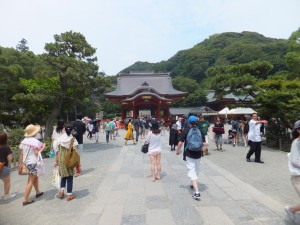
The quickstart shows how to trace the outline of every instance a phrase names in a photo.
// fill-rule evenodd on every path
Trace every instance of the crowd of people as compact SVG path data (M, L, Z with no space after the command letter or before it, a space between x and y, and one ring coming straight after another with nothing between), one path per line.
M223 151L223 136L225 133L225 125L218 116L213 124L209 123L203 116L190 115L189 117L179 117L175 120L171 121L170 125L166 128L164 121L159 121L154 118L142 118L129 119L125 126L126 133L124 138L126 147L129 139L135 145L142 138L148 145L148 152L150 163L151 178L153 182L161 180L161 163L162 143L161 139L167 129L169 131L169 144L172 151L176 150L177 155L182 154L188 170L188 176L191 181L190 187L194 190L193 199L200 200L200 194L197 181L199 177L200 158L208 153L209 141L213 139L217 150ZM83 150L83 135L87 134L87 138L92 139L93 135L97 144L99 141L99 133L102 127L105 137L107 143L120 136L118 131L122 127L118 119L108 119L103 123L99 120L91 121L84 124L82 114L78 114L74 123L67 123L60 119L53 131L51 145L55 153L53 166L58 168L61 179L57 196L59 198L66 198L68 202L72 200L76 197L73 193L73 178L80 175L82 168L80 164L74 168L70 168L65 165L64 160L69 148L81 154ZM31 204L36 201L29 198L33 186L35 193L35 197L38 198L45 194L39 188L39 156L45 148L45 144L35 137L40 130L40 126L29 124L24 131L24 137L19 146L20 149L19 168L27 167L28 180L25 186L23 202L23 206ZM264 163L261 159L261 148L263 127L269 122L260 119L256 113L253 113L250 118L239 119L234 117L230 123L231 125L225 143L230 143L235 147L241 141L245 147L250 146L248 153L246 155L246 161L251 163L251 157L254 153L254 162L259 163ZM8 135L4 132L0 132L0 162L4 164L3 169L0 169L0 177L3 181L4 185L4 194L1 200L7 200L15 197L17 194L10 194L10 174L9 163L12 159L12 152L7 143ZM291 181L297 192L300 196L300 121L297 121L294 126L293 133L294 139L289 156L289 167L291 175ZM287 213L291 219L296 220L295 214L300 211L300 205L284 207ZM210 133L214 135L209 137Z

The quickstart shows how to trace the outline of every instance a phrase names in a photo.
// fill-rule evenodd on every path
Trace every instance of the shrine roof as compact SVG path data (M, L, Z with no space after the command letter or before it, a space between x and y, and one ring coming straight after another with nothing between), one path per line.
M186 92L182 92L174 89L172 83L172 79L168 73L147 73L141 72L143 73L131 73L127 74L121 73L117 76L117 85L116 90L105 94L106 97L129 96L134 95L142 91L148 90L162 96L186 96L187 94Z

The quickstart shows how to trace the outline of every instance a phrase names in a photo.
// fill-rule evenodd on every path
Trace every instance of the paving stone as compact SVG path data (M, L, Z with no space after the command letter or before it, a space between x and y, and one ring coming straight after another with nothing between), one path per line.
M143 178L144 176L144 171L140 169L134 169L136 170L131 170L131 177L134 178Z
M242 189L238 187L233 187L231 188L225 187L221 189L232 198L235 200L245 200L253 198L249 195L250 194L246 192Z
M226 199L230 198L222 189L215 185L209 184L207 184L206 187L205 191L207 192L213 197L217 199Z
M235 185L222 176L210 176L209 178L218 186L222 188L226 188L228 187L233 188L234 186Z
M98 222L99 225L105 224L106 225L113 225L120 224L122 220L123 206L124 205L109 205L107 206L106 206Z
M170 209L153 209L149 210L148 208L146 216L146 220L147 224L156 225L174 225L176 224L171 213Z
M198 211L193 207L183 204L184 205L179 204L177 205L172 205L171 207L171 211L175 221L177 225L192 225L196 224L199 225L203 224L203 222L200 216Z
M159 196L152 196L146 197L146 204L148 209L160 209L169 208L170 206L170 202L168 198L169 197L167 197L163 195Z
M276 215L270 210L260 203L252 199L253 200L244 200L238 201L238 204L243 208L254 218L268 218L276 217Z
M148 224L146 222L146 216L144 215L124 215L122 218L121 225L144 225Z
M233 221L218 207L198 207L195 209L197 209L202 219L204 224L215 224L230 225L234 225Z

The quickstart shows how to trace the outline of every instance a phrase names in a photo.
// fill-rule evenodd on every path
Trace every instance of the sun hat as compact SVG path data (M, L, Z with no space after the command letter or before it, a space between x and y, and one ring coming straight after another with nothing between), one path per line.
M189 122L197 122L197 117L196 117L193 115L192 114L189 118Z
M294 126L294 130L299 129L300 127L300 120L299 120L295 122Z
M40 130L40 125L35 125L31 124L29 125L25 128L25 132L24 137L34 137Z

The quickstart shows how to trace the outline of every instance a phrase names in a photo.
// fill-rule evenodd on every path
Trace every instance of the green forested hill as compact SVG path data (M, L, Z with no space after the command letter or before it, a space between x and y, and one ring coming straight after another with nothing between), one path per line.
M190 49L179 51L172 57L166 61L162 61L158 63L137 62L123 70L121 72L127 73L131 71L142 71L165 72L171 72L171 77L182 76L189 77L198 81L202 81L205 77L205 72L210 67L217 66L236 65L234 64L247 63L256 60L262 60L267 61L273 64L273 68L270 72L270 75L282 70L287 70L286 64L284 60L284 56L288 50L288 40L269 38L254 32L243 32L241 33L227 32L220 34L214 34L207 39Z

